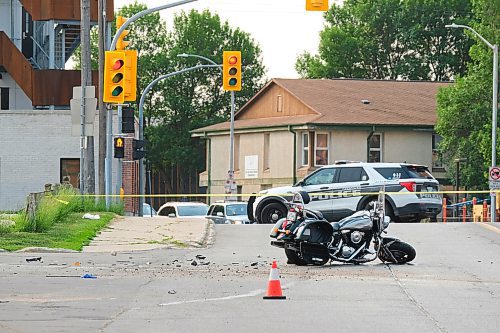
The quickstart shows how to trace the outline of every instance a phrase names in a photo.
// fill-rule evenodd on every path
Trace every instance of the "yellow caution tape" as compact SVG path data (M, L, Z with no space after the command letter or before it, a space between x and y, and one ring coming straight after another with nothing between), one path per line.
M290 196L295 193L276 193L272 194L252 193L216 194L146 194L142 195L138 194L125 194L121 193L119 194L113 194L109 195L99 194L84 194L66 195L68 196L101 197L130 198L146 197L151 198L160 198L205 197L232 197L237 196L241 197L262 196ZM495 193L500 196L500 190L478 190L476 191L446 191L424 192L381 192L387 195L410 195L421 194L425 195L434 194L486 194ZM379 194L379 192L314 192L308 194L311 196L374 196Z

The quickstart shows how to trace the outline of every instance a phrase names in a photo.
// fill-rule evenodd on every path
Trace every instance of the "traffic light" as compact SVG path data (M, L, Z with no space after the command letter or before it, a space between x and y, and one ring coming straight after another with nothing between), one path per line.
M121 133L134 133L135 131L135 126L134 109L133 109L129 107L124 107L122 110L122 128Z
M115 138L114 139L114 157L117 158L124 158L125 150L124 148L125 146L123 137L117 137Z
M242 63L241 58L241 51L223 51L223 89L227 91L241 91L241 67Z
M125 62L124 79L125 77L124 100L127 101L136 101L137 81L137 63L138 55L137 50L125 50Z
M125 41L124 38L128 35L130 31L128 30L124 30L120 35L118 38L116 45L116 50L123 50L128 46L130 42L129 41ZM116 26L117 30L119 30L121 26L125 23L127 19L121 16L117 16L116 21Z
M104 84L103 101L110 103L123 104L125 95L124 90L125 78L124 80L125 72L125 51L106 51L105 55L104 74Z
M132 154L133 160L139 160L145 157L147 151L143 149L147 143L147 142L148 141L144 140L133 139L132 146L133 149Z
M306 0L306 11L327 11L328 9L328 0Z

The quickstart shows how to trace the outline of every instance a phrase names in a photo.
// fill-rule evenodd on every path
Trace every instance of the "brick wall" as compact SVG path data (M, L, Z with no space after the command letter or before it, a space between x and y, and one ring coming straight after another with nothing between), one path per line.
M80 158L79 138L71 136L71 118L69 110L57 110L53 111L39 110L29 110L27 111L0 111L0 210L15 210L20 209L24 206L27 193L41 191L46 183L58 183L60 179L60 158ZM98 137L95 136L95 166L98 167ZM96 113L95 132L97 134L98 124L98 116ZM113 171L116 171L116 161L114 158ZM116 172L113 176L113 183L116 183ZM98 188L98 179L96 179L96 188ZM112 189L116 188L115 184Z

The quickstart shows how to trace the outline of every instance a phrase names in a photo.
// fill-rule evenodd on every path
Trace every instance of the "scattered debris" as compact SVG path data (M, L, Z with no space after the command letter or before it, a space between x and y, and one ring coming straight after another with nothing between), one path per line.
M97 214L94 215L89 213L85 213L87 214L84 214L82 218L85 219L97 220L100 219L100 216Z
M197 260L192 260L191 263L192 266L196 266L199 264L195 261Z
M96 279L97 277L91 274L87 273L85 274L80 278L91 279Z
M151 262L149 261L145 264L150 265L151 265Z
M196 258L200 260L206 259L206 256L199 254L195 256L197 257Z
M172 290L168 291L168 294L176 294L176 291L175 290Z
M74 261L73 266L81 266L81 262L75 262Z
M176 267L178 268L183 267L179 264L177 264Z
M35 257L33 258L26 258L26 262L31 262L38 261L42 262L42 257Z
M110 253L112 256L116 256L117 255L116 251L113 251Z
M252 266L257 266L258 264L258 262L253 262L249 265Z
M206 262L201 262L200 265L208 265L211 263L208 261Z

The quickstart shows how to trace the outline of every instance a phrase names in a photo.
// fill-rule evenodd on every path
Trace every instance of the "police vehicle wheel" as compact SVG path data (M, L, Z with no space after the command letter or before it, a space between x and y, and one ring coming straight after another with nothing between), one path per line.
M267 205L263 208L261 214L260 223L265 224L274 224L280 219L284 217L286 217L287 211L286 207L283 205L275 202Z

